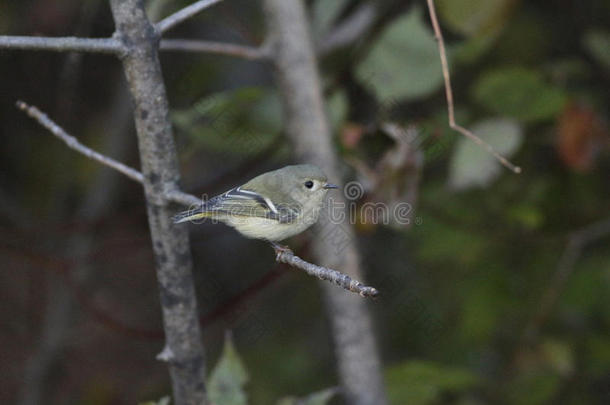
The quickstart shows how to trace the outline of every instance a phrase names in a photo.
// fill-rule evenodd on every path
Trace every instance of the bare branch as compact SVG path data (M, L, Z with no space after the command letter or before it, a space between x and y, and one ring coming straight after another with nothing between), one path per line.
M83 145L74 137L70 135L62 128L53 121L44 113L34 106L31 106L22 101L17 101L16 105L21 110L25 112L53 134L64 142L70 148L100 163L116 170L135 181L143 183L143 176L140 172L113 159L103 155Z
M223 0L200 0L191 5L186 7L171 15L163 19L154 25L159 32L164 33L171 29L175 26L192 17L203 10Z
M500 154L489 144L484 141L469 130L455 123L454 104L453 95L448 64L444 42L438 21L433 0L427 0L427 3L433 28L438 44L443 76L444 78L447 103L448 107L448 114L449 126L474 142L481 147L485 149L503 165L515 173L521 173L521 168L513 164Z
M348 45L360 38L371 26L374 22L377 15L377 9L373 2L365 2L340 24L335 27L326 35L321 40L317 47L317 51L319 55L325 55L337 49Z
M278 245L272 245L276 253L276 262L285 263L299 269L303 270L310 275L317 277L322 280L328 281L337 285L349 291L357 293L363 297L375 297L379 295L378 290L373 287L367 286L338 271L325 267L316 265L308 262L295 255L292 250L286 247L282 247Z
M121 55L125 50L121 42L113 38L94 38L60 37L6 36L0 36L0 49L42 50L64 52L80 52L114 54ZM163 39L160 43L160 51L174 51L204 53L208 53L233 56L251 60L263 60L269 58L269 51L265 46L258 47L210 41L181 39Z
M122 44L114 38L88 38L66 37L44 37L22 36L0 36L0 49L44 50L65 52L69 51L80 52L113 54L121 54L124 50Z
M31 106L22 101L18 101L16 106L64 142L68 147L96 161L121 173L133 180L142 184L144 179L142 173L100 153L82 144L73 136L68 133L35 106ZM357 293L364 297L374 297L378 295L378 291L372 287L366 286L346 275L335 270L309 263L297 256L289 249L277 251L277 261L291 265L319 278L336 284L347 290ZM166 193L165 197L170 201L188 206L201 204L201 199L191 194L185 193L179 190L174 190Z
M538 308L528 323L524 331L522 338L523 341L528 341L534 338L539 332L541 326L548 318L556 304L570 276L573 272L576 263L586 245L610 234L610 218L589 225L571 234L564 251L560 258L555 272L539 303Z
M176 39L163 39L160 44L160 51L178 51L187 52L208 53L233 56L251 60L261 60L269 58L269 53L267 49L263 47L258 47L200 40Z
M168 191L165 196L169 200L186 206L201 205L203 200L191 194L186 193L179 190L175 190L171 191Z
M28 104L22 101L17 101L17 106L20 110L24 111L31 117L57 137L63 141L70 148L96 161L121 173L142 185L144 180L142 173L126 165L100 153L82 144L74 136L70 135L62 128L36 107ZM187 206L201 203L201 200L195 196L178 190L173 190L166 193L165 198L170 201Z

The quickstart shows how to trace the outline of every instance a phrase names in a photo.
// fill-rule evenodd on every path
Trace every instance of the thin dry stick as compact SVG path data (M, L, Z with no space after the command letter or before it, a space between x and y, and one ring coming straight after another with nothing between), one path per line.
M481 139L471 131L457 124L455 121L453 96L451 83L443 36L437 18L433 0L427 0L427 3L433 28L438 44L443 76L444 78L447 103L448 107L448 112L449 126L453 129L459 132L474 142L481 147L485 149L501 163L506 167L516 173L521 173L521 168L513 164L495 150L492 146Z
M378 290L373 287L364 285L358 281L353 279L347 275L332 269L317 265L307 262L294 254L290 249L283 247L278 248L274 246L276 253L276 262L285 263L305 271L308 274L333 283L349 291L357 293L363 297L375 297L379 295Z
M106 166L116 170L138 183L143 184L143 177L142 173L100 153L82 144L74 137L69 134L35 106L31 106L21 100L16 103L19 109L25 112L62 141L70 148ZM277 253L276 260L303 270L309 274L336 284L347 290L357 293L364 297L374 297L378 295L378 291L372 287L366 286L344 274L335 270L309 263L294 255L290 249L283 249ZM188 206L201 204L201 199L178 190L173 190L166 193L165 197L171 201Z
M250 46L200 40L176 39L163 39L160 44L160 51L167 51L196 52L205 53L209 53L232 56L238 57L250 60L259 60L268 58L269 54L265 48L261 47L254 47Z
M201 0L191 5L186 7L167 17L158 22L155 26L159 32L163 33L169 30L175 26L192 17L203 10L223 0Z

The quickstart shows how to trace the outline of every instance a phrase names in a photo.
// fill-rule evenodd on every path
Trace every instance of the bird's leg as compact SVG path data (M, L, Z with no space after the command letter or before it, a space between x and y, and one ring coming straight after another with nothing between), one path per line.
M278 244L278 243L271 241L270 242L271 245L275 251L276 255L276 260L278 260L283 253L293 253L291 249L287 246Z

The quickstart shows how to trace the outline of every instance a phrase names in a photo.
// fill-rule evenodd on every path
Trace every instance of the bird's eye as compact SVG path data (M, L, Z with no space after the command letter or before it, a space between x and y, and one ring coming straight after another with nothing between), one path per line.
M310 189L312 188L314 184L313 181L309 181L311 180L307 181L304 184L306 188Z

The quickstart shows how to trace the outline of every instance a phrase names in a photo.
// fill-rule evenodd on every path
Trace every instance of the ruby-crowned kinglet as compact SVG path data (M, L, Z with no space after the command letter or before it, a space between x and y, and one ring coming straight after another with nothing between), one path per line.
M321 207L328 190L338 186L327 183L327 177L319 167L308 164L289 166L262 174L242 185L203 202L200 206L178 214L174 218L174 223L179 223L209 218L221 221L234 228L246 237L266 240L272 242L280 241L302 232L317 221Z

